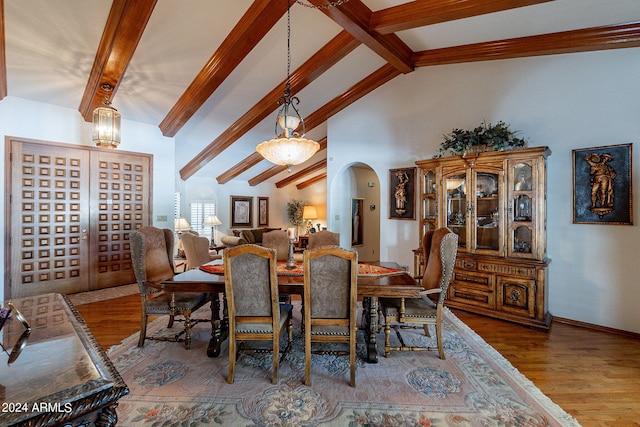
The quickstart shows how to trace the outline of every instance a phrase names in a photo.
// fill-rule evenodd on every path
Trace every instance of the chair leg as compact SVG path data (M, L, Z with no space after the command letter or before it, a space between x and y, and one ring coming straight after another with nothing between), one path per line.
M187 310L183 312L184 319L185 341L185 347L188 351L190 349L191 339L191 327L192 323L190 317L191 312Z
M423 327L425 334L427 337L431 337L430 330L429 332L428 324L424 324Z
M446 358L445 353L443 348L442 333L442 324L443 323L439 322L436 325L436 332L439 355L442 360L446 360Z
M350 360L350 387L356 387L356 346L355 337L350 338L350 352L349 356Z
M311 334L310 330L305 330L305 386L311 386Z
M169 319L167 327L170 328L172 328L174 323L174 317L175 317L172 313L170 316L169 314Z
M138 344L138 347L142 347L144 344L146 336L147 323L148 317L143 306L142 310L141 319L141 326Z
M230 335L229 338L229 353L228 372L227 383L233 384L234 380L235 367L236 359L236 342L235 338Z
M279 374L279 363L280 359L279 354L279 345L280 347L279 340L275 336L273 342L274 346L273 349L272 366L273 364L272 371L272 384L278 384Z
M389 319L385 317L385 357L389 358L390 352L390 321Z

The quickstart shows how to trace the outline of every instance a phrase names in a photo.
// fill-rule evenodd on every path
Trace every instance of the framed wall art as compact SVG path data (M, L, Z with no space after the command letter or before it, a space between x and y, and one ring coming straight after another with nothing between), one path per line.
M572 150L573 184L573 223L580 224L608 224L633 225L632 160L632 144L623 144Z
M410 168L390 169L389 178L389 219L411 220L415 220L415 189L416 183L415 179L416 173L416 168L412 167Z
M253 226L252 216L252 212L253 197L249 196L230 196L231 200L230 207L231 205L231 228L239 228L243 227L250 228Z
M263 226L265 227L269 225L269 197L258 197L258 226Z
M364 202L364 198L352 198L351 205L351 225L352 223L351 232L351 247L359 246L363 246L363 224Z

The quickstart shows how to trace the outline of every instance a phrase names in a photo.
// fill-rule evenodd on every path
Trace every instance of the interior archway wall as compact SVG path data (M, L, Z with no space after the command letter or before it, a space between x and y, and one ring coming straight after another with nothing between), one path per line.
M373 262L380 259L380 182L377 174L369 165L362 163L351 163L340 170L335 176L330 185L329 196L327 203L327 211L329 230L340 233L340 247L351 248L357 251L359 261ZM360 198L364 200L363 214L361 219L363 228L363 245L352 247L352 225L351 202L353 198Z

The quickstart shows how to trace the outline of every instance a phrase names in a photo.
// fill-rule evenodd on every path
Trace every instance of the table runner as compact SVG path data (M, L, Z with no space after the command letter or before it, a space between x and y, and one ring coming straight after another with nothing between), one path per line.
M358 276L363 277L374 277L388 275L401 274L405 272L404 270L385 267L373 264L359 263L358 266ZM296 267L292 269L288 269L286 266L288 262L282 261L276 263L277 274L283 276L304 276L304 271L302 262L296 262ZM214 274L224 274L224 269L223 264L207 264L200 266L200 270Z

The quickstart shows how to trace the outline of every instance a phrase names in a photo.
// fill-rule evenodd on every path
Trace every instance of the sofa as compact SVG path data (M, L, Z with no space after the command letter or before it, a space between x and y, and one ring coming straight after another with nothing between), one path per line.
M257 229L231 229L232 235L224 236L221 239L221 243L225 246L229 247L236 246L244 244L255 244L262 245L262 237L264 233L275 230L280 230L280 228L259 228Z

